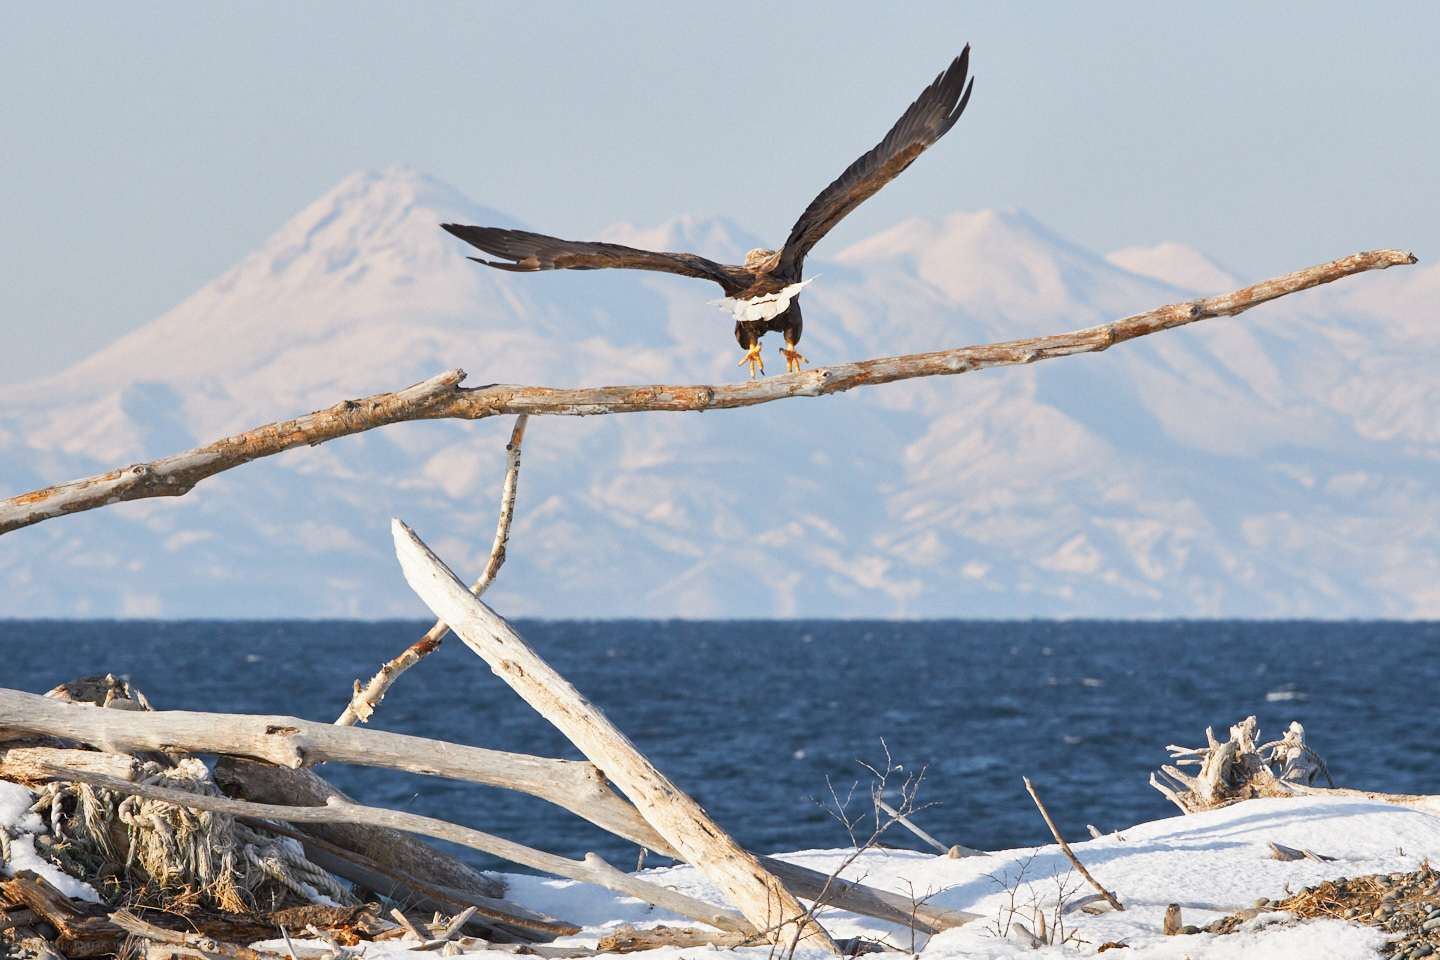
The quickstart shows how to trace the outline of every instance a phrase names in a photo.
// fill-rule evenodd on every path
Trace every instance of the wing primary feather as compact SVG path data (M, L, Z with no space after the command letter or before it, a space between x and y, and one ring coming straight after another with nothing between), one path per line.
M516 272L529 272L558 269L577 269L582 270L612 268L653 270L712 280L731 296L753 283L753 276L742 267L719 264L694 254L654 252L603 242L570 241L526 231L447 223L441 225L446 231L494 257L500 261L469 257L474 261L498 269Z
M804 256L829 230L853 209L901 173L925 150L952 128L967 105L973 88L973 78L967 85L969 44L914 101L876 147L860 157L812 201L796 222L784 246L776 274L784 279L799 280Z
M542 268L523 266L517 263L509 262L497 262L475 257L466 257L475 262L497 269L514 272L535 272Z

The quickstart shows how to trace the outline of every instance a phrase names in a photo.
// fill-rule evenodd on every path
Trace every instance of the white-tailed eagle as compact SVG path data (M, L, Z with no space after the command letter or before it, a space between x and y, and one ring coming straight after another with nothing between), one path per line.
M759 340L767 331L783 331L786 346L781 350L789 371L799 370L803 358L796 349L803 327L798 295L807 281L802 280L803 259L813 246L843 217L907 168L925 150L951 129L968 103L974 80L967 85L969 45L915 100L877 146L855 161L805 208L780 250L753 249L746 255L744 266L721 264L690 253L651 252L612 243L568 241L525 231L445 223L443 229L500 260L471 259L497 269L521 272L557 269L627 268L661 271L716 281L726 296L714 302L735 316L735 338L747 352L740 365L750 364L752 377L763 372Z

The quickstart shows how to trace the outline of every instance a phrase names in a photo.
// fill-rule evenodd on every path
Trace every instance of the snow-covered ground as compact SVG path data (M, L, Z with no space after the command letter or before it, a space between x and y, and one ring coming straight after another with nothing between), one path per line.
M1414 870L1423 858L1440 854L1440 817L1378 802L1323 798L1299 800L1254 800L1218 811L1142 824L1098 840L1072 844L1072 849L1094 876L1121 900L1126 910L1090 915L1076 909L1064 914L1065 931L1076 936L1068 945L1042 947L1039 956L1090 955L1106 942L1125 942L1134 952L1125 957L1181 958L1274 957L1349 958L1373 957L1384 936L1374 928L1333 921L1283 923L1281 915L1261 915L1243 932L1220 936L1205 933L1167 938L1160 930L1167 905L1180 903L1185 923L1199 925L1253 904L1260 898L1279 899L1306 886L1337 877ZM1056 845L961 859L881 849L863 854L845 876L987 918L915 943L927 958L1035 956L1029 941L998 936L998 927L1013 917L1033 929L1033 906L1052 916L1061 884L1071 905L1094 893L1073 870ZM511 877L511 896L540 910L587 925L584 933L560 942L588 943L624 922L639 926L683 922L597 888L531 877ZM834 937L866 936L909 949L910 933L887 923L834 911L821 919ZM651 872L653 878L701 898L718 900L716 892L690 867ZM1330 862L1273 860L1268 845L1271 841L1337 858ZM848 855L847 851L812 851L784 857L827 872ZM678 957L687 951L665 950L653 954ZM768 954L763 948L752 948L753 957Z
M926 958L1092 955L1106 942L1128 943L1127 958L1215 958L1244 957L1373 958L1385 937L1377 928L1335 921L1288 922L1284 914L1261 914L1239 933L1166 936L1160 931L1167 905L1179 902L1185 923L1200 926L1265 898L1275 900L1330 878L1412 871L1427 857L1440 859L1440 817L1379 802L1337 798L1249 800L1222 810L1144 823L1097 840L1072 843L1072 849L1094 876L1121 900L1126 910L1089 915L1073 906L1095 892L1077 875L1056 844L962 859L893 850L871 850L860 856L845 877L986 917L914 944ZM586 927L582 933L557 942L589 945L620 925L694 924L593 886L527 876L510 876L509 897ZM1070 944L1033 948L1019 937L999 937L998 928L1012 916L1033 930L1033 907L1040 906L1050 923L1062 883L1069 911L1063 917ZM865 936L909 950L910 933L884 922L832 910L821 919L835 938ZM723 902L714 888L691 867L646 871L651 879L712 902ZM829 872L850 852L831 850L782 855L784 859ZM1270 842L1336 858L1332 862L1272 860ZM694 950L666 949L651 952L666 959L692 955ZM398 949L393 943L366 950L373 960ZM739 950L753 957L769 956L767 947Z
M1185 923L1200 926L1265 898L1276 900L1330 878L1413 871L1427 858L1440 859L1440 817L1380 802L1345 798L1251 800L1222 810L1144 823L1102 838L1073 844L1074 851L1096 878L1122 900L1126 910L1089 914L1078 908L1092 893L1056 846L1004 851L962 859L893 850L866 850L844 876L948 908L980 914L985 918L913 943L907 929L836 910L824 913L821 920L834 937L877 939L928 958L1092 955L1107 942L1127 944L1129 958L1190 958L1196 960L1242 957L1366 958L1376 956L1386 937L1378 928L1332 920L1294 921L1281 913L1262 913L1236 933L1166 936L1160 931L1167 905L1179 903ZM556 941L556 945L588 946L620 926L695 925L689 921L630 898L579 882L508 875L509 898L583 926L582 933ZM21 787L0 782L0 824L12 838L13 867L37 869L72 895L77 884L35 856L28 836L40 826ZM1043 911L1052 932L1058 899L1068 942L1034 949L1028 939L999 932L1015 919L1033 930L1035 909ZM725 901L693 867L646 870L647 878L717 904ZM826 850L782 855L786 859L829 873L849 855L849 850ZM371 960L414 956L401 942L367 943L364 955ZM1270 842L1315 852L1334 860L1272 860ZM649 953L660 960L694 955L695 949L665 948ZM738 952L751 958L770 957L769 947L739 948ZM819 950L801 947L797 957L820 957Z

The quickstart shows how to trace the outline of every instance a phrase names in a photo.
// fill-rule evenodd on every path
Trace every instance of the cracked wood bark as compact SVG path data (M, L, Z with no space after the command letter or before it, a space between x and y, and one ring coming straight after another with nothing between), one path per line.
M735 904L755 928L779 945L801 937L833 953L834 942L790 892L707 816L704 810L649 761L624 734L525 643L506 622L475 597L408 527L396 519L391 523L399 561L407 581L426 604L519 695L562 732L627 796L648 822L679 852L684 860L698 868Z
M105 751L164 750L249 757L292 768L324 762L335 762L408 771L521 791L546 799L616 834L670 857L674 849L636 815L634 809L608 787L593 764L525 756L363 728L341 727L284 716L261 716L172 711L108 710L0 688L0 740L14 738L14 732L51 735L87 743Z
M591 883L619 892L721 929L748 931L752 929L745 920L723 909L622 872L594 854L588 854L583 862L544 852L481 831L424 816L348 803L334 799L322 807L277 806L195 794L180 790L133 783L90 772L50 767L47 772L56 779L85 783L122 793L159 800L180 806L235 815L294 822L318 823L342 820L384 826L458 843L550 874Z
M0 534L56 517L129 500L185 494L201 480L254 459L407 420L451 418L478 419L507 414L583 416L648 411L701 411L754 405L795 396L817 396L904 379L961 373L993 366L1025 364L1053 357L1104 350L1116 343L1209 318L1236 315L1262 303L1358 273L1417 262L1413 254L1395 249L1361 253L1259 283L1230 294L1170 305L1105 324L1058 335L831 366L749 382L704 386L648 385L568 390L496 384L468 390L458 388L465 372L454 369L400 391L350 401L291 420L271 424L179 454L16 496L0 502Z

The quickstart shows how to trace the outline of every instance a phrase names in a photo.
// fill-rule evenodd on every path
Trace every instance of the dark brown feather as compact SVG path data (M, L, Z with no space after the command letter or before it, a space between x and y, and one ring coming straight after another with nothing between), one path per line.
M660 271L716 281L732 297L754 283L754 276L742 267L720 264L694 254L647 251L612 243L569 241L525 231L454 224L441 224L445 230L492 256L502 258L501 262L471 258L486 265L504 270L523 272L558 269L588 269L621 268Z
M831 184L817 196L796 222L783 248L776 274L792 282L800 280L803 260L807 253L839 220L897 176L926 149L950 130L966 107L974 82L966 85L969 49L968 44L961 55L922 92L877 146L855 161Z

